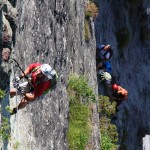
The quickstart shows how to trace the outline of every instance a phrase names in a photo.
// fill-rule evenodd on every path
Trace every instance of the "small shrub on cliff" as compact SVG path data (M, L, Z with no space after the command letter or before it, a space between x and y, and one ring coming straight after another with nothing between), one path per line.
M9 119L5 117L2 117L0 128L0 141L6 141L10 139L10 126ZM5 94L5 92L0 89L0 98L4 98Z
M93 101L91 102L95 102L95 94L93 92L92 88L90 88L88 84L88 80L83 76L71 75L73 76L70 76L68 83L68 90L70 90L74 92L76 98L78 98L75 100L81 100L81 99L83 100L78 102L82 102L87 103Z
M100 124L101 140L101 149L104 150L116 150L117 148L117 144L116 144L118 141L118 134L116 130L116 126L111 124L111 120L110 118L115 112L115 103L113 103L111 104L108 97L104 96L100 96L99 99L99 108L100 120Z
M102 115L104 115L108 117L109 117L113 116L111 115L115 113L115 107L116 103L115 102L111 103L110 104L109 97L105 96L99 96L99 111L100 115L104 116Z
M5 117L2 118L2 123L0 127L0 136L1 140L2 140L6 141L10 139L10 126L9 119Z
M14 150L18 150L21 144L19 141L16 141L13 146Z
M93 18L97 17L98 13L98 8L94 3L90 1L90 2L86 4L85 9L85 18L87 19L91 17Z
M91 1L88 3L86 3L85 10L85 17L84 30L84 34L86 42L88 42L91 37L91 33L90 28L89 19L91 16L94 20L98 15L98 7L95 5L97 4L95 4Z
M91 115L90 102L95 101L95 96L91 89L88 85L87 79L83 76L78 77L80 76L72 75L74 76L70 76L67 89L69 98L69 109L70 107L69 116L69 126L67 136L69 147L70 150L84 150L89 139L90 133L90 117Z
M0 89L0 98L3 98L5 96L5 92Z

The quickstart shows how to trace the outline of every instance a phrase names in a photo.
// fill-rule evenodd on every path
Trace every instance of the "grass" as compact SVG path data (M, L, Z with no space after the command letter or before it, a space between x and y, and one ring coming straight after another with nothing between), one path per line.
M83 150L85 149L89 139L91 131L90 124L90 119L91 113L90 104L91 102L95 102L95 96L92 90L88 85L88 80L83 76L71 75L68 82L68 88L67 88L69 99L69 109L70 107L69 116L69 128L67 134L68 143L69 147L70 150Z
M111 119L110 119L115 112L115 107L116 103L115 102L111 104L108 97L106 96L100 96L99 99L99 108L100 120L100 124L101 140L101 149L104 150L117 150L118 144L117 146L118 138L118 134L116 130L117 130L115 125L111 124Z
M88 141L90 133L89 119L90 113L89 108L85 105L77 104L73 105L74 104L70 105L70 109L69 116L70 120L69 121L69 128L68 132L67 137L69 144L69 149L84 150Z

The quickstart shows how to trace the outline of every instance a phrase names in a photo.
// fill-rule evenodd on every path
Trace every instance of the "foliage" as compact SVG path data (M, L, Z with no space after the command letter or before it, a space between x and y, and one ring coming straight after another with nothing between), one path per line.
M69 95L69 105L70 109L69 114L69 127L67 135L67 137L69 145L69 149L72 150L84 150L89 139L90 131L90 117L91 115L90 102L95 101L95 96L91 88L90 88L87 83L89 81L83 76L72 75L69 79L68 86L67 90Z
M100 96L99 99L99 106L100 122L101 139L101 149L104 150L116 150L117 148L117 144L116 144L118 141L118 133L116 131L116 126L111 124L111 120L110 118L115 112L115 102L111 104L108 97L106 96Z
M123 28L117 32L116 33L117 42L118 44L118 48L121 49L125 48L129 43L131 38L130 35L129 29L127 28Z
M10 138L10 128L9 119L5 117L2 118L2 123L0 127L0 136L1 140L9 140Z
M9 119L5 117L2 117L2 122L1 120L2 124L0 126L0 139L2 140L6 140L10 139L10 126ZM0 98L4 98L5 94L5 92L0 89Z
M0 89L0 98L4 98L5 94L5 92Z
M5 108L9 113L12 113L12 108L11 110L10 106L7 105Z
M101 133L101 138L102 136L101 141L101 150L117 150L117 146L116 145L112 143L111 138L108 133Z
M88 85L88 80L83 76L71 75L73 76L70 76L68 83L68 88L69 86L68 90L70 90L74 92L77 99L75 100L78 101L82 102L81 100L86 103L90 102L92 102L90 101L95 102L95 94L93 92L92 87L91 89Z
M69 120L69 128L67 136L68 141L69 145L69 149L84 150L89 138L90 131L89 122L89 116L90 112L88 107L86 105L80 104L74 104L70 105Z
M84 29L84 33L85 41L88 42L91 37L91 34L89 22L89 18L92 17L94 20L98 15L98 8L94 2L90 1L87 3L86 2L85 11L85 16Z
M90 2L86 4L85 9L85 18L87 19L91 17L95 18L96 16L97 18L98 12L98 8L91 0Z
M91 34L89 25L88 20L85 20L84 25L84 36L86 41L89 41L90 37L91 39Z
M21 143L17 141L16 141L13 146L14 150L18 150L20 145L21 145Z
M116 102L110 103L109 98L110 97L104 96L99 96L99 113L103 116L104 115L108 117L109 117L113 116L111 115L115 113L115 108Z
M3 117L2 118L0 128L0 140L2 140L6 141L10 139L10 125L9 118ZM5 107L7 111L7 107L10 107L8 106ZM3 110L1 109L0 109L1 112Z

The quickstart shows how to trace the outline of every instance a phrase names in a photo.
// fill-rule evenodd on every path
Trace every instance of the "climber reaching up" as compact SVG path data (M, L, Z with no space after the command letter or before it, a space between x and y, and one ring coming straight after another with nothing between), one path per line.
M128 91L120 86L116 84L113 84L112 87L112 95L111 99L117 103L116 106L116 112L118 112L118 107L121 103L123 100L127 100L128 96Z
M113 55L113 51L110 45L109 44L107 45L101 45L96 48L96 59L99 61L104 61L109 60L112 56Z
M16 94L20 94L24 95L24 96L19 104L16 108L13 108L13 110L11 114L12 115L18 112L16 111L23 108L28 104L28 103L37 100L46 90L55 88L57 81L57 74L55 70L49 65L48 64L32 63L34 64L30 64L26 70L24 71L22 75L18 76L14 79L14 84L15 89L10 90L10 96L12 97L16 95ZM31 75L31 80L27 82L22 82L24 83L19 84L19 81L23 78L28 76L26 75Z

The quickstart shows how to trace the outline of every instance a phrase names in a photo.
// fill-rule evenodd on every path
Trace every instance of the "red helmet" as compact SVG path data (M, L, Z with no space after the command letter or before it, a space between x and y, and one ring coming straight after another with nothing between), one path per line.
M113 90L118 91L118 85L117 84L113 84L112 87Z

